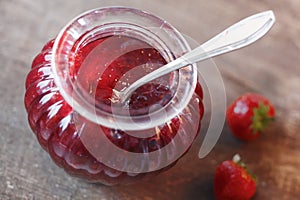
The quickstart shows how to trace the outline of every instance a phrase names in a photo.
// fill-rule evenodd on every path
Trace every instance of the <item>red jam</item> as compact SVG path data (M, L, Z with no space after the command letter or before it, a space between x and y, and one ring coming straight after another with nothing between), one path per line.
M184 118L179 116L162 126L156 135L148 138L141 138L132 136L121 130L108 128L94 123L86 119L75 111L64 99L54 81L51 66L51 61L53 41L49 41L44 47L41 52L33 61L32 68L27 77L26 84L25 104L30 125L42 147L48 152L57 165L65 169L69 174L95 182L100 182L107 185L112 185L131 182L139 179L165 170L174 165L177 161L158 171L133 175L129 173L116 170L105 165L96 159L86 148L80 138L81 131L89 131L92 136L94 131L101 130L112 143L127 151L138 153L157 151L170 142L177 133L180 126L192 126L199 130L200 124L193 124ZM96 103L107 107L108 111L115 103L112 99L112 91L126 72L131 71L127 74L124 85L131 83L143 75L167 63L160 53L149 45L139 40L127 37L112 36L98 39L74 49L73 65L70 71L71 75L78 86L94 96ZM172 75L166 75L159 80L165 84L154 82L148 83L138 89L131 97L129 103L129 110L132 115L146 114L152 104L166 105L172 97L173 93L169 85ZM201 87L198 83L192 101L197 102L201 116L203 116L202 91ZM141 65L145 66L136 70L131 69ZM190 111L191 119L196 114Z
M87 92L89 96L93 96L96 106L100 106L103 110L107 105L117 107L118 101L112 101L113 89L119 90L129 85L142 76L166 64L166 62L158 50L155 49L148 44L140 40L125 36L111 36L92 41L86 45L74 48L74 68L71 69L71 75L78 86L79 87ZM129 102L129 108L131 115L148 114L150 105L158 104L163 106L172 98L173 94L169 87L169 80L173 76L166 75L153 82L145 84L135 92L133 94ZM121 112L125 109L123 107L118 111ZM122 84L117 85L120 80Z

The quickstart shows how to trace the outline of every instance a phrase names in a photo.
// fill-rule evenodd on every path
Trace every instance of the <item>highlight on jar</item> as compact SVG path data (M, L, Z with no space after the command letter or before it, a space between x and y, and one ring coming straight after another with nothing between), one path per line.
M128 7L106 7L88 11L73 19L61 30L57 36L46 44L32 62L32 67L26 79L26 92L24 100L30 126L43 149L47 151L55 163L71 175L93 182L97 182L107 185L126 184L154 176L171 168L182 157L186 154L199 134L204 138L199 151L199 158L203 158L212 150L220 135L225 121L226 97L223 81L217 67L210 58L247 46L266 34L275 22L273 11L262 12L246 18L231 26L213 38L201 45L179 31L166 21L148 12ZM201 126L203 120L210 122ZM190 46L197 47L192 50Z

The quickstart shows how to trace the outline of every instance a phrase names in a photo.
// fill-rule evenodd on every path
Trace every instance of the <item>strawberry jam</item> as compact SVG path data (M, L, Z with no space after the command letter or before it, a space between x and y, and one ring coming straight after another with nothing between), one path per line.
M94 182L98 182L108 185L113 185L123 183L128 183L162 172L175 164L178 158L165 167L155 171L144 173L131 173L110 167L104 163L98 158L110 156L110 150L102 151L102 155L95 155L84 143L82 137L88 138L91 142L94 149L101 147L101 141L95 139L100 134L108 139L114 145L126 151L136 153L147 153L159 151L165 146L170 144L181 128L187 128L185 134L189 134L189 130L194 131L199 129L200 125L192 120L200 115L200 119L203 115L202 92L201 87L198 83L190 104L176 117L158 127L141 131L152 131L157 133L150 137L142 138L129 134L124 130L106 127L90 121L73 109L64 99L55 83L51 65L53 39L43 47L41 53L37 55L32 64L32 68L27 77L26 83L25 106L28 113L29 125L36 135L40 144L49 154L56 164L72 175ZM142 76L164 65L166 61L159 51L143 41L125 36L107 36L74 47L69 72L74 84L83 91L83 95L90 94L86 101L90 101L96 106L100 106L105 112L117 112L120 116L126 109L132 116L143 115L150 112L151 106L157 104L163 106L169 103L175 91L173 81L177 78L171 73L144 85L132 94L126 108L113 98L113 92L127 86ZM180 142L185 145L185 138L181 136ZM158 158L154 164L159 164L161 158ZM175 145L173 154L175 154Z
M147 114L151 105L158 104L163 106L170 100L173 95L170 86L170 80L174 76L170 75L164 76L152 82L146 84L134 92L129 102L129 107L122 107L117 99L113 99L113 90L120 90L129 85L142 76L166 64L165 60L157 49L155 49L148 44L140 40L125 36L111 36L94 40L86 45L77 47L75 44L74 51L74 65L70 71L75 83L80 89L85 91L88 95L94 98L90 100L97 106L101 108L110 110L109 107L114 106L114 112L123 112L127 108L132 115ZM121 108L117 109L118 105Z

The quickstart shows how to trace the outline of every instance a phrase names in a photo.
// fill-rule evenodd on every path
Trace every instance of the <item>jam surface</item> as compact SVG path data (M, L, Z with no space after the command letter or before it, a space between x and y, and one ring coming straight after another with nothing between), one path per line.
M40 54L37 55L32 64L32 68L27 77L26 82L25 107L28 113L28 118L30 126L42 147L46 150L57 165L63 168L70 174L91 181L111 185L136 181L145 176L152 176L169 168L177 162L175 161L165 168L153 172L137 174L133 174L110 168L93 156L82 142L81 135L87 135L91 138L98 134L103 134L116 146L127 151L137 153L145 153L157 151L171 142L180 128L187 127L191 130L199 130L200 124L194 123L193 118L198 115L203 116L202 91L201 86L198 84L190 104L182 113L168 122L150 130L157 132L154 136L147 138L134 137L121 130L108 128L89 121L79 114L64 100L55 84L51 66L53 40L45 45ZM136 80L141 76L167 63L160 53L149 45L141 41L127 37L112 36L95 40L74 50L73 65L69 72L73 79L81 90L94 97L95 105L99 105L108 110L118 102L113 102L112 95L113 89L120 89ZM169 102L173 94L170 84L173 79L173 75L162 76L159 81L153 81L141 87L131 96L128 108L133 115L146 114L152 105L157 104L163 105ZM95 145L101 146L101 141L94 141ZM104 154L109 155L109 149ZM183 144L185 139L181 138Z
M174 76L171 74L163 76L151 82L144 85L134 92L129 101L129 107L120 106L118 99L114 98L113 90L120 91L143 76L166 64L165 60L159 51L143 41L133 38L125 36L111 36L94 40L86 45L80 45L73 49L74 53L74 64L70 71L74 82L77 87L86 92L88 97L93 97L90 101L95 102L95 106L109 110L109 107L114 106L114 112L121 112L125 109L129 109L132 115L147 114L151 105L158 104L163 106L172 98L173 94L170 88ZM118 106L122 107L119 110L115 110Z

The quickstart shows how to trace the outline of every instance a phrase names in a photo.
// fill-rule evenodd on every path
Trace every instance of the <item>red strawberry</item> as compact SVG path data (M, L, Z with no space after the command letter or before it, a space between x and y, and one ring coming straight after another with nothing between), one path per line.
M214 188L216 200L247 200L251 199L254 195L256 190L256 181L254 177L250 175L245 166L245 164L241 163L239 155L235 155L233 160L228 160L223 162L217 167L214 180Z
M140 153L146 153L156 151L168 144L172 145L171 141L176 135L180 126L186 126L193 130L199 129L200 124L195 124L192 120L196 114L196 106L199 106L200 116L203 116L202 91L201 86L197 84L196 94L193 99L188 111L184 110L182 115L174 118L156 130L156 135L146 138L141 138L130 135L123 131L104 127L87 120L79 114L65 101L55 83L51 66L51 61L53 41L49 41L42 50L42 51L34 60L32 64L32 68L27 77L26 83L25 106L28 113L28 117L31 128L35 133L40 144L50 155L57 165L65 169L69 174L89 180L93 182L100 182L107 185L112 185L132 182L146 176L154 175L167 169L174 165L176 161L162 169L153 172L137 174L128 173L125 171L118 171L107 166L92 155L82 141L82 135L88 133L90 139L99 134L103 134L114 144L120 148L129 152ZM112 88L115 84L115 80L121 76L122 70L129 70L125 67L132 67L151 60L156 61L161 65L165 62L159 53L154 48L148 48L140 55L135 52L126 54L125 58L121 56L113 62L111 68L107 69L104 73L98 87L94 91L99 101L107 101L112 94ZM147 84L139 89L138 93L133 94L129 107L134 111L133 114L143 112L142 108L150 106L155 103L166 104L172 92L166 87L162 87L156 84ZM87 80L94 80L95 73L88 70L80 77ZM88 54L89 50L92 46L82 49L82 55ZM95 141L95 146L101 146L101 141ZM80 55L75 62L80 63ZM184 144L184 137L180 140ZM136 63L130 62L134 59ZM110 56L112 52L107 52ZM105 153L109 154L109 149Z
M228 107L227 112L227 121L231 130L233 135L242 140L247 141L256 139L263 132L270 122L274 120L275 110L273 106L269 101L269 100L262 96L257 94L250 93L243 95L238 98Z

